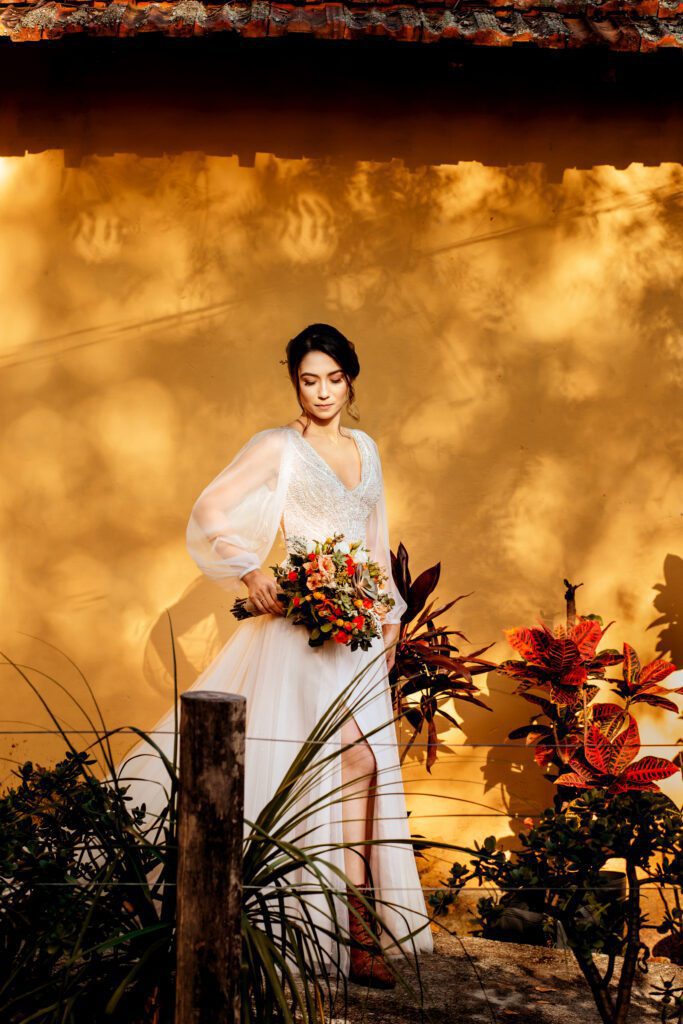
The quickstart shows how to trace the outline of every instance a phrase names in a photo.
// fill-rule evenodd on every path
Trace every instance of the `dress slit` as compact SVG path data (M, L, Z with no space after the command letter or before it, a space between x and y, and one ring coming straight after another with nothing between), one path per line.
M341 745L351 751L354 745L366 744L373 760L374 766L372 773L362 773L360 778L348 784L349 790L353 791L354 786L357 782L368 788L368 808L364 824L364 835L361 844L362 853L366 859L367 874L366 885L374 886L374 872L372 862L374 848L371 841L375 838L376 830L375 816L377 805L377 790L379 775L379 767L377 754L369 738L365 734L355 716L347 706L343 705L341 709L355 725L360 735L358 739L347 745L341 741ZM343 776L344 753L342 752L340 768ZM345 795L342 789L341 797ZM341 818L346 818L343 812ZM374 792L370 792L371 787Z

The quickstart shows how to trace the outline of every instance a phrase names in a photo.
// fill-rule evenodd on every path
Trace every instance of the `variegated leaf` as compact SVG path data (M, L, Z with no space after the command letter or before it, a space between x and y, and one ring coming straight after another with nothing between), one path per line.
M676 671L676 666L669 661L661 659L655 659L643 667L638 680L641 688L648 686L648 688L653 684L658 683L669 676L672 672Z
M584 618L579 620L572 629L570 635L576 646L583 661L593 658L602 634L601 625L599 621Z
M639 703L644 703L650 706L678 713L678 707L676 703L664 697L648 692L634 696L631 701L632 704Z
M636 687L641 668L640 661L634 648L625 641L623 647L624 652L623 673L623 678L629 690L633 691Z
M608 769L610 774L620 776L638 753L640 749L640 737L636 720L629 714L627 727L617 735L612 744Z
M627 785L631 788L639 788L652 782L670 777L678 771L677 766L668 759L654 756L645 756L627 768L620 777L619 784Z
M553 780L555 784L559 784L564 786L582 789L586 789L593 788L593 784L584 780L576 773L569 772L557 777Z
M583 750L584 755L589 764L601 774L606 774L610 760L610 743L597 725L591 722L586 731L585 744Z

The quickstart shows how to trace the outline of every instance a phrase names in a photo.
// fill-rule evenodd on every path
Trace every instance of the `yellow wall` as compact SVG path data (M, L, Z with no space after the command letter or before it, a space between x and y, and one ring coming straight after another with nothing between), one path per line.
M168 611L177 637L181 687L189 684L231 634L230 598L200 576L184 547L185 523L196 495L253 431L290 420L297 408L281 360L286 340L310 320L331 321L358 346L362 368L356 392L362 427L378 440L383 457L394 547L403 540L415 571L442 561L441 599L473 591L448 617L477 647L495 641L490 658L510 657L503 628L563 617L563 577L579 583L578 607L616 620L606 637L614 647L628 639L644 657L673 656L682 666L681 457L683 165L567 168L559 180L550 180L542 163L489 167L477 162L409 168L400 162L350 163L342 158L289 160L258 152L253 167L227 156L86 157L78 167L65 167L62 151L50 151L0 162L1 441L0 566L2 652L83 695L76 670L45 641L67 654L92 682L109 726L132 723L149 728L170 702ZM461 708L465 734L443 733L449 742L430 778L419 763L406 768L415 832L464 843L486 834L513 835L508 813L523 817L548 800L527 755L496 746L528 712L504 678L489 678L494 714ZM11 668L2 667L4 729L44 726L47 716ZM16 735L3 744L7 758L47 760L63 747L42 737ZM679 724L655 712L640 717L647 742L677 740ZM75 727L83 720L56 685L33 672L32 677Z

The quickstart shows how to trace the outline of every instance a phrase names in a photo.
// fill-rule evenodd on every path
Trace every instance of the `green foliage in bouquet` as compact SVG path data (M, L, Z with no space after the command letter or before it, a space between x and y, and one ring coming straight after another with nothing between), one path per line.
M336 534L321 541L309 542L301 538L292 538L290 554L283 564L271 566L280 590L278 597L285 609L285 616L309 631L309 645L316 648L329 640L356 649L368 650L373 639L381 635L381 620L394 603L394 598L380 589L387 578L386 571L376 562L372 560L360 541L344 542L344 534ZM248 599L240 598L234 604L232 610L238 619L247 616Z

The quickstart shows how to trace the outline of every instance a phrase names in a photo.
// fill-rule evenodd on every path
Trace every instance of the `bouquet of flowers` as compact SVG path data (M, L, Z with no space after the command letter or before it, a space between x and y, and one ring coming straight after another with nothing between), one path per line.
M285 615L295 623L306 626L310 634L308 644L314 648L328 640L347 645L353 650L360 648L368 651L372 639L381 635L381 621L396 601L380 587L388 578L385 569L372 559L360 541L346 542L343 534L336 534L323 541L308 542L300 538L292 538L289 556L280 564L272 567L279 586L278 598L285 605ZM247 598L238 598L231 609L236 618L242 619L258 613Z

